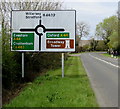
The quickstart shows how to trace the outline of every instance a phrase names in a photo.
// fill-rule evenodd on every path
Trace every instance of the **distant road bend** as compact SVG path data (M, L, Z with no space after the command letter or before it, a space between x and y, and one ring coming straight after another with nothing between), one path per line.
M81 57L82 61L87 73L90 80L92 86L97 98L98 102L101 108L102 107L118 107L118 68L120 68L120 66L118 66L118 60L114 58L103 56L102 57L101 53L84 53L80 55L82 56Z

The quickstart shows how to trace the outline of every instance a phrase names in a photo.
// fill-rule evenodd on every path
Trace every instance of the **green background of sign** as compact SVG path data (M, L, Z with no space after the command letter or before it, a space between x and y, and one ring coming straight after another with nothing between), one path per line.
M12 33L12 49L15 50L34 50L34 33ZM22 45L13 44L16 43L32 43L32 45L26 45L24 44L25 45L20 44ZM21 39L19 40L13 40L15 39ZM21 35L22 36L17 36L17 35ZM24 36L25 34L25 38ZM19 45L19 49L18 47ZM23 47L20 47L21 46Z
M46 38L69 38L69 33L65 32L63 33L46 33ZM56 36L50 36L48 35L53 35L52 34ZM67 34L67 36L63 36L66 35ZM61 35L62 35L62 36L61 37Z

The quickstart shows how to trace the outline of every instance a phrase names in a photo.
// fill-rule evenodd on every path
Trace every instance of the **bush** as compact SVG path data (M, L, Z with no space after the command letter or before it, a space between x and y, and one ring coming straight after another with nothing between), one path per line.
M82 51L89 51L90 46L91 45L87 44L83 46Z
M96 47L96 50L99 51L104 51L108 49L108 46L103 42L105 41L99 41Z
M5 34L2 34L2 62L3 82L3 88L8 89L13 89L16 85L17 84L23 82L23 80L21 76L22 72L22 53L20 52L11 52L10 49L10 35L6 33L2 32ZM27 53L26 51L25 56L25 63L24 61L25 69L25 76L24 81L30 81L34 80L35 77L39 74L43 72L44 70L55 69L61 66L61 53ZM65 58L67 59L66 55Z
M76 48L75 52L78 53L82 51L82 47L76 46Z

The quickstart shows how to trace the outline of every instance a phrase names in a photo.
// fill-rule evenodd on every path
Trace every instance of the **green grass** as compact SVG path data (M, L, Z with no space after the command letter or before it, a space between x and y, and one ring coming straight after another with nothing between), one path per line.
M20 93L20 95L13 99L9 104L5 105L5 107L98 107L98 105L94 94L87 76L80 59L79 57L69 57L69 58L65 63L65 77L63 78L61 78L61 69L53 70L50 71L46 73L46 75L39 77L32 83L28 83L30 84Z
M111 55L107 53L103 53L105 54L101 54L101 55L109 57L114 58L112 57L111 56ZM120 58L120 56L116 57L119 58Z

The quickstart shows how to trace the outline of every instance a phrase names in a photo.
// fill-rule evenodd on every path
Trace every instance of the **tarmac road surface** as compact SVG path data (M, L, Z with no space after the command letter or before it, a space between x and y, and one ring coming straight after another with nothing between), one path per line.
M118 59L113 58L109 57L107 57L100 54L102 53L82 53L80 56L86 71L91 83L91 85L96 95L96 97L101 108L102 107L118 107L118 68L120 68L118 65Z

